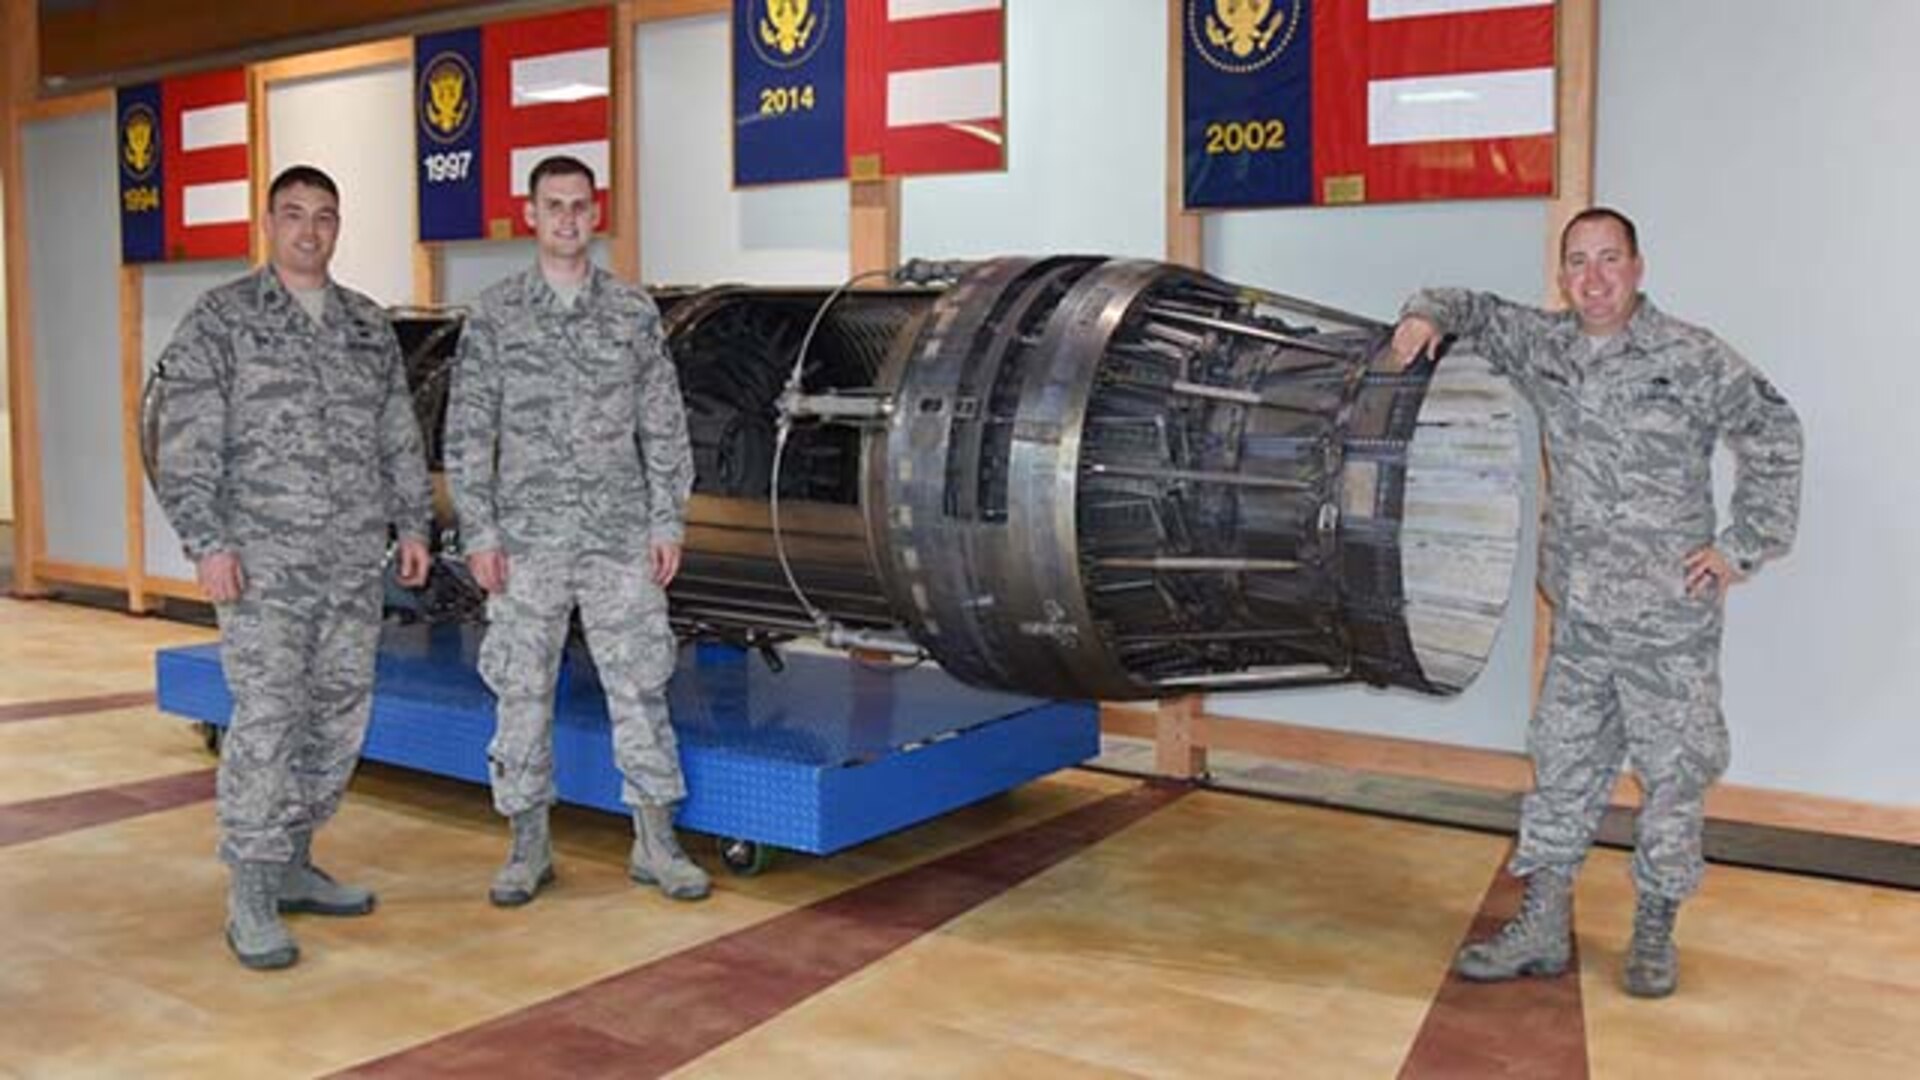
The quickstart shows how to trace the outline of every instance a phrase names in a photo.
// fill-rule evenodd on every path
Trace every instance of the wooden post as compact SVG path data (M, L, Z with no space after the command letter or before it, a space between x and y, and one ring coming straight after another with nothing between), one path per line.
M1166 91L1167 123L1167 148L1165 170L1166 261L1199 270L1204 268L1204 215L1184 210L1184 134L1183 103L1184 29L1182 0L1167 0L1168 22L1168 79Z
M441 247L436 244L423 243L416 240L413 246L412 303L417 306L430 307L439 305L443 298L443 261Z
M850 233L850 276L876 271L890 271L900 264L900 181L897 177L850 183L851 212Z
M1204 694L1188 694L1159 700L1155 721L1155 772L1173 779L1194 779L1206 773L1206 750L1203 740L1197 737L1204 703Z
M617 277L638 284L641 275L638 170L637 82L634 76L634 39L640 16L638 2L628 0L615 8L614 39L610 50L613 129L611 136L612 186L608 196L612 220L610 234L610 268Z
M137 265L123 265L120 269L121 364L122 392L122 459L126 526L125 549L125 583L128 611L143 615L148 609L145 580L144 508L145 473L141 453L141 403L144 369L143 344L143 270Z
M1558 287L1559 233L1570 218L1593 203L1594 189L1595 96L1597 59L1597 0L1559 0L1557 7L1558 101L1557 180L1555 197L1549 205L1546 237L1547 303L1555 308L1561 305Z
M251 65L247 70L249 133L249 158L250 192L253 215L249 236L249 262L256 267L265 263L268 257L264 226L268 216L268 193L272 178L269 139L268 96L268 78L265 65Z
M11 412L11 463L14 506L14 559L13 588L16 595L33 596L42 593L35 568L44 551L43 510L41 503L37 398L32 349L32 309L25 208L26 190L20 134L27 106L37 96L37 4L26 0L7 0L4 14L7 79L0 92L0 176L4 181L4 200L5 286L9 300L7 320L9 408Z
M1545 306L1557 308L1565 304L1558 285L1560 231L1573 216L1593 203L1594 193L1595 92L1597 72L1598 0L1559 0L1557 7L1557 68L1558 118L1556 195L1547 209ZM1551 647L1553 609L1543 593L1536 589L1531 682L1533 700L1537 700ZM1539 488L1544 498L1551 481L1543 456Z

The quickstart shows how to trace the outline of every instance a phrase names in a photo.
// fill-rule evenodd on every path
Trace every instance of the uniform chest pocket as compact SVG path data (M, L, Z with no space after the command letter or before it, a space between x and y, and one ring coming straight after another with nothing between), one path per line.
M588 418L590 432L596 441L611 443L632 438L636 428L636 408L631 386L608 387L607 392L595 395L589 407Z
M337 367L328 374L330 396L336 404L371 410L375 410L384 399L391 356L388 338L373 328L349 330Z
M265 430L282 430L296 423L316 406L314 387L306 373L294 366L264 353L257 348L240 350L233 376L232 408L243 424L262 425Z
M1639 433L1670 438L1688 438L1695 432L1697 411L1693 404L1667 376L1654 376L1629 382L1616 389L1613 396L1616 413L1625 429Z

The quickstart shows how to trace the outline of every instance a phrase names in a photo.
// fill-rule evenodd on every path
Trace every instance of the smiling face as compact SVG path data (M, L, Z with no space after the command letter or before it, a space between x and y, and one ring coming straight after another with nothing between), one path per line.
M525 210L526 221L534 233L540 253L545 257L570 261L584 257L600 217L591 178L575 173L541 176L529 197Z
M1596 337L1612 336L1626 326L1633 313L1645 267L1624 225L1611 217L1596 217L1576 222L1567 232L1562 247L1559 283L1565 297L1577 313L1583 332Z
M337 198L323 189L294 182L273 197L266 225L270 261L283 280L294 286L312 288L324 284L339 233L340 219Z

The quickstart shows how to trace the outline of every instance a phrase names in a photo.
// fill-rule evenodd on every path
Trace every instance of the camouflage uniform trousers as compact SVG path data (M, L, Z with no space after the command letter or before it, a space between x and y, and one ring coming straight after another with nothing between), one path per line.
M1728 766L1730 745L1720 708L1720 629L1717 622L1676 642L1647 642L1575 617L1559 616L1539 701L1527 738L1535 772L1535 789L1524 799L1519 843L1509 869L1520 877L1546 866L1575 871L1592 842L1624 760L1631 763L1644 795L1637 821L1631 876L1640 892L1681 900L1698 889L1704 868L1702 845L1705 794Z
M615 763L624 778L622 798L629 806L673 804L686 795L674 731L670 724L666 687L675 663L676 645L668 622L666 593L651 581L647 557L537 550L511 552L505 591L489 600L490 626L481 648L480 673L497 698L496 731L489 748L494 805L498 813L508 817L553 803L553 697L572 608L578 603L587 640L607 696Z
M294 853L290 832L316 830L335 815L358 760L369 720L380 625L381 582L377 572L341 577L312 568L290 570L248 566L248 586L239 600L218 606L223 671L235 705L223 740L217 778L217 816L222 834L218 853L224 861L288 862Z

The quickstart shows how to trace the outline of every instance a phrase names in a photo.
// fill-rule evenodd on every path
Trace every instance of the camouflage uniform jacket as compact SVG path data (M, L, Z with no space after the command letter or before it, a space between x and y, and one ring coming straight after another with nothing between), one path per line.
M550 547L639 555L651 541L679 543L694 473L684 408L656 306L645 293L594 267L571 306L561 302L536 265L487 289L463 330L449 406L447 468L466 550Z
M376 570L385 554L389 523L403 536L424 540L432 499L422 443L397 339L385 311L367 296L329 282L320 323L310 317L269 266L204 294L186 315L161 357L156 375L162 382L157 449L156 495L191 560L219 551L236 551L249 571L268 566L313 566Z
M1408 301L1403 314L1425 317L1485 357L1533 403L1543 426L1550 481L1538 581L1558 610L1647 638L1671 641L1717 626L1721 606L1714 597L1688 598L1684 588L1684 556L1710 542L1745 573L1789 549L1796 528L1802 459L1802 429L1790 405L1762 375L1713 334L1663 314L1643 295L1624 330L1596 348L1586 340L1574 312L1549 312L1482 293L1448 289L1423 291ZM1737 468L1729 522L1716 535L1712 482L1712 452L1720 439L1734 452Z

